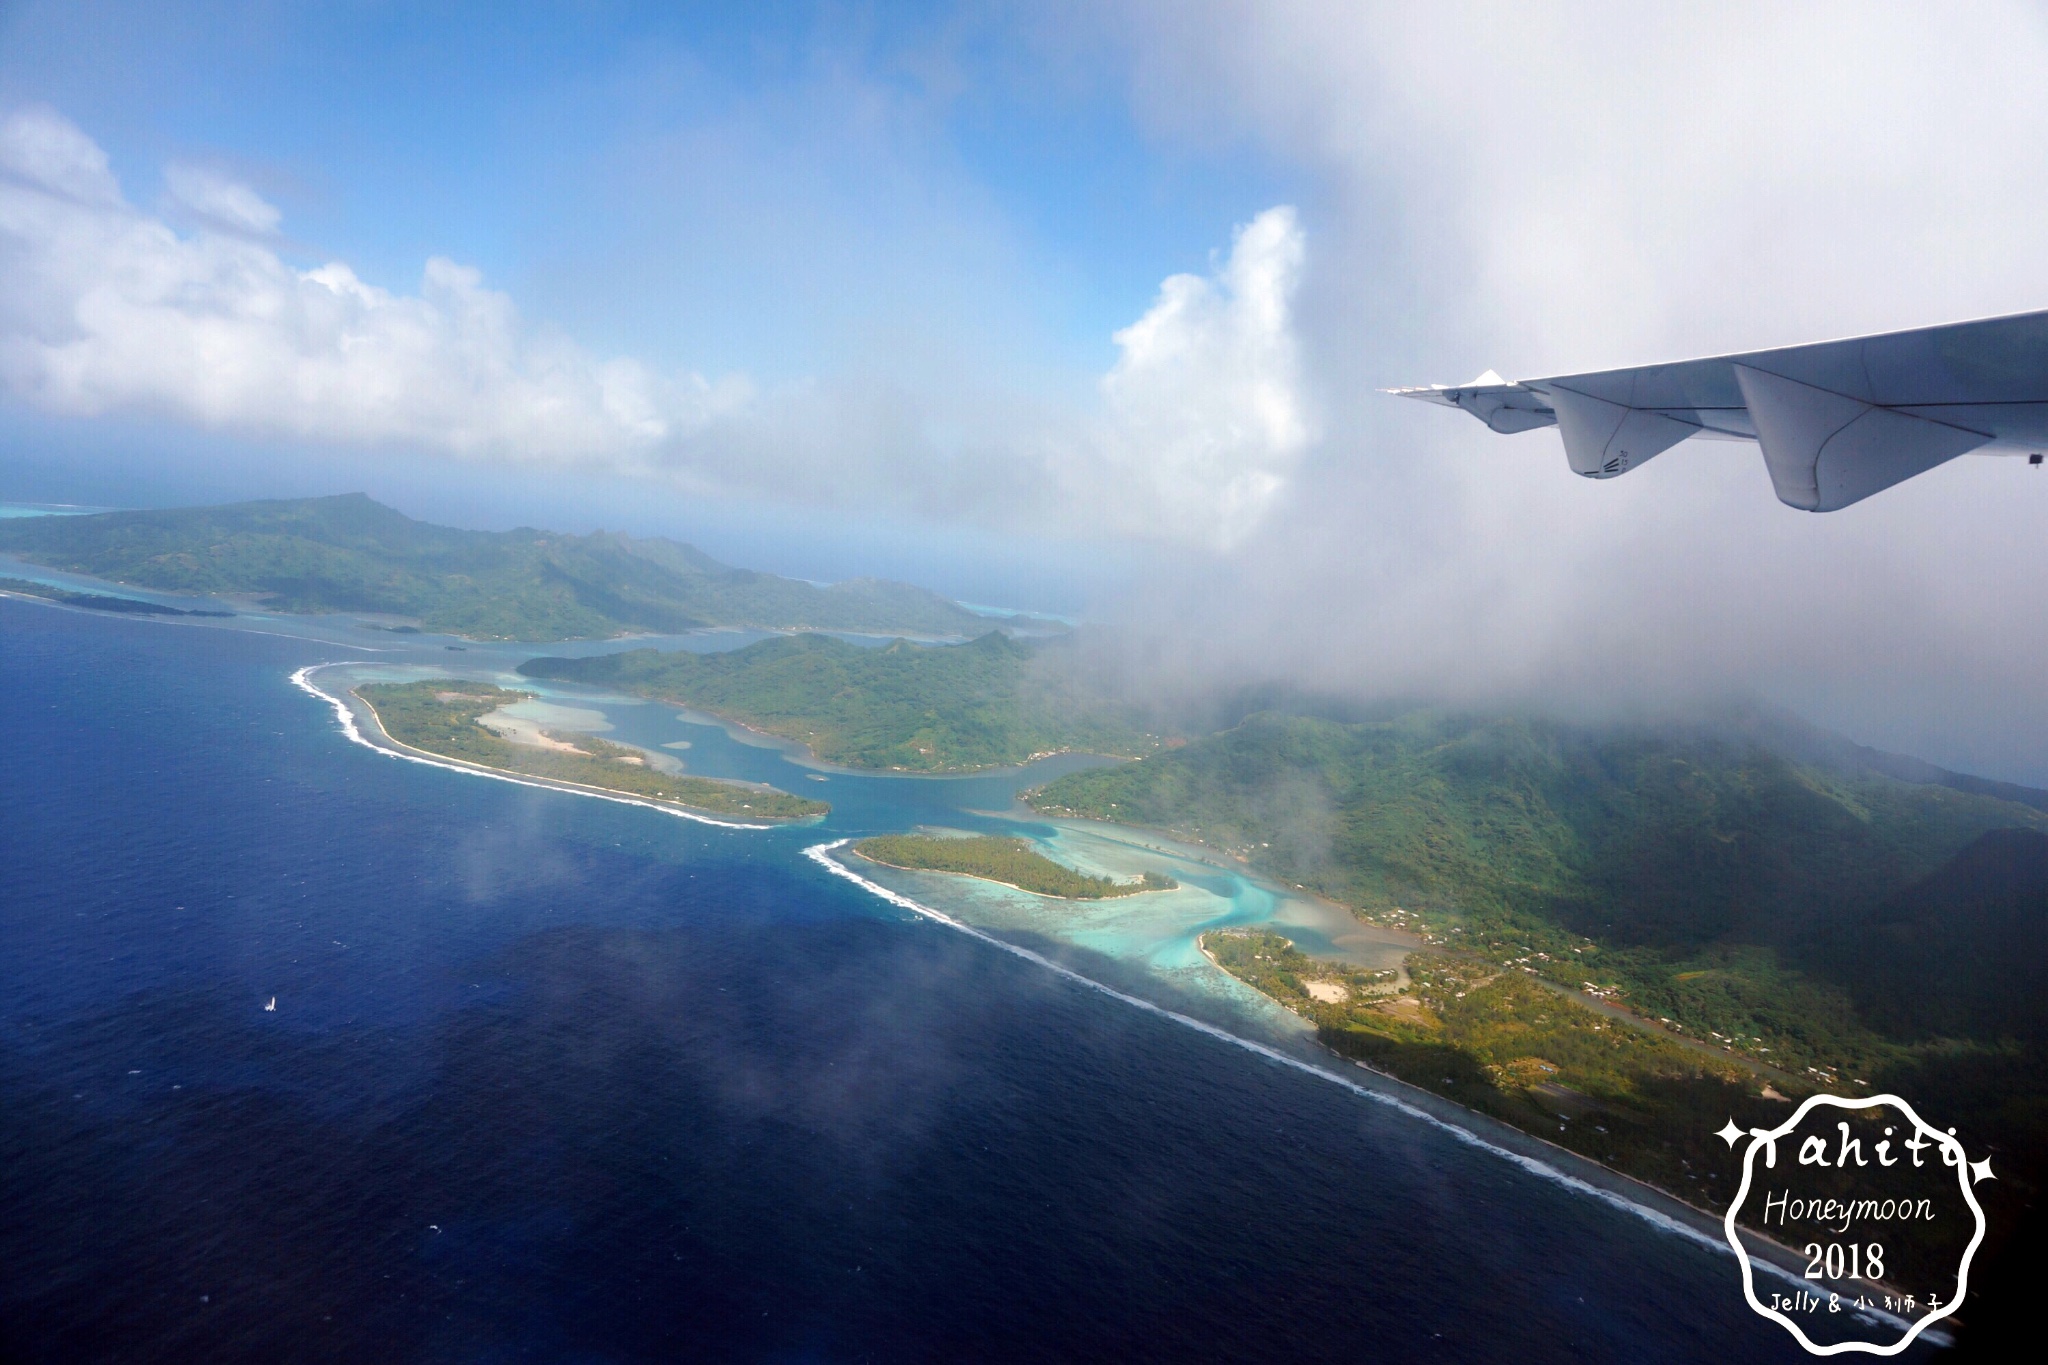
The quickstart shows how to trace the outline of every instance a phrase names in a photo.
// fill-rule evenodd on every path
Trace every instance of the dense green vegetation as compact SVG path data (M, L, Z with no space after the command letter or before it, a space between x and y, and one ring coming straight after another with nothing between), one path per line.
M564 748L545 748L506 740L478 722L496 709L527 699L531 695L471 681L439 679L407 684L368 684L354 690L371 707L387 734L399 743L452 759L545 779L588 786L674 804L702 812L751 820L786 820L826 814L829 805L767 788L674 774L652 765L641 751L586 735L546 734L546 738Z
M1056 863L1033 850L1023 839L990 836L938 837L911 834L873 837L856 843L853 851L871 860L895 867L958 873L1004 883L1040 895L1070 899L1103 899L1147 891L1174 889L1178 883L1163 873L1147 872L1136 882L1120 883L1110 878L1088 875Z
M1342 1053L1710 1207L1723 1206L1734 1188L1720 1176L1727 1150L1712 1134L1731 1114L1749 1114L1760 1124L1783 1121L1784 1102L1762 1098L1760 1085L1743 1066L1591 1010L1519 973L1425 951L1409 958L1410 983L1396 992L1385 976L1311 958L1276 933L1253 930L1204 934L1203 949L1225 970L1315 1023L1320 1041Z
M2028 1201L2042 1185L2048 1130L2048 827L2039 792L1978 781L1848 745L1755 724L1593 728L1515 717L1472 718L1420 710L1355 724L1269 713L1134 764L1070 774L1026 796L1039 811L1157 827L1225 850L1258 870L1350 904L1365 918L1415 929L1432 947L1409 962L1417 984L1401 1005L1349 996L1341 1009L1307 996L1303 961L1261 961L1244 978L1314 1019L1328 1045L1705 1202L1711 1130L1772 1110L1755 1077L1775 1078L1777 1090L1898 1091L1958 1127L1974 1150L1990 1149L2010 1197ZM1660 1031L1621 1036L1615 1020L1560 996L1594 996Z
M1142 730L1136 714L1076 682L1053 645L1032 645L993 631L965 645L935 647L899 642L871 649L816 635L766 640L736 651L712 654L636 650L581 659L538 658L519 666L525 676L600 684L698 708L806 744L822 759L847 766L927 772L959 771L1014 764L1069 749L1125 756L1147 752L1158 742Z
M161 590L256 596L270 609L292 612L372 612L415 618L425 630L496 639L559 640L720 625L956 636L985 628L985 620L930 592L903 584L864 579L826 587L725 566L685 544L599 532L579 537L526 528L505 532L458 530L415 521L360 494L187 509L0 520L0 550L51 567Z
M1309 957L1280 935L1256 929L1205 933L1202 948L1224 970L1314 1023L1319 1040L1334 1051L1643 1180L1709 1211L1723 1211L1740 1181L1728 1147L1715 1133L1730 1118L1743 1127L1773 1128L1817 1085L1723 1056L1634 1021L1593 1010L1526 974L1467 958L1427 952L1410 955L1408 985L1396 987L1381 974ZM1959 1248L1918 1239L1893 1248L1894 1273L1923 1281L1954 1265ZM1760 1227L1758 1205L1750 1203L1744 1221Z
M1070 774L1028 797L1039 811L1155 826L1226 849L1260 870L1354 906L1373 918L1419 926L1443 942L1576 988L1589 981L1643 1013L1784 1065L1863 1077L1894 1054L1855 1006L1825 931L1933 871L1987 830L2048 827L2043 813L2011 801L1868 771L1795 762L1755 739L1706 729L1589 729L1518 718L1472 719L1416 711L1385 722L1342 724L1297 716L1259 715L1228 731L1129 765Z
M1324 986L1326 993L1341 992L1344 1000L1363 1004L1380 998L1402 974L1392 970L1369 970L1310 957L1282 935L1261 928L1215 930L1201 936L1200 945L1204 953L1231 974L1298 1010L1315 1004L1304 982Z
M234 613L215 610L183 609L137 599L81 592L35 582L8 577L0 579L0 591L36 597L71 606L116 613L136 615L211 617L229 617Z

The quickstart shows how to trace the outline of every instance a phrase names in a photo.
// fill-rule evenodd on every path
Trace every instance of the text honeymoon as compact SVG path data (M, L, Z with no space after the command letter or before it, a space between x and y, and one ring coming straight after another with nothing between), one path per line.
M1792 1222L1812 1221L1833 1227L1835 1232L1844 1232L1856 1221L1932 1221L1935 1217L1930 1199L1848 1199L1792 1198L1786 1190L1766 1194L1763 1222L1768 1227L1773 1221L1782 1226Z

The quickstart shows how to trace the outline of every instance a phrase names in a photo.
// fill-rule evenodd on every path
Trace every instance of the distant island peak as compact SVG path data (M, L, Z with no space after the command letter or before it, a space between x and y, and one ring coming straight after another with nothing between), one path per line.
M252 598L269 610L298 613L362 612L408 618L425 631L477 638L555 641L733 626L959 638L988 630L988 619L924 588L867 577L829 586L726 565L688 544L600 530L580 536L528 527L499 532L457 529L414 520L360 492L323 497L257 501L193 508L0 519L0 551L46 567L158 591Z

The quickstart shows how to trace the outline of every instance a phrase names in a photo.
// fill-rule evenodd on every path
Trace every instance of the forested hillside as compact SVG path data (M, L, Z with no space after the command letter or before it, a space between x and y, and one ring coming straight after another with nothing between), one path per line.
M993 631L967 644L924 647L901 641L875 649L815 634L764 641L733 652L710 654L637 650L582 659L538 658L519 666L525 676L608 685L698 708L806 744L822 759L849 766L925 772L961 771L1017 763L1051 752L1077 750L1127 756L1149 752L1156 743L1136 711L1078 683L1052 645L1033 645Z
M1994 830L2048 831L2048 817L2031 806L1934 782L1909 782L1865 766L1796 761L1753 737L1709 726L1584 728L1520 717L1464 717L1419 710L1382 722L1348 724L1270 713L1136 764L1070 774L1028 797L1039 811L1159 827L1236 853L1254 867L1381 917L1397 910L1472 951L1512 955L1562 984L1613 987L1641 1011L1824 1067L1879 1065L1895 1021L1868 1008L1879 958L1923 979L1928 970L1905 952L1916 910L1878 910ZM1956 992L1978 990L1982 969L1956 959Z
M1385 997L1334 993L1344 970L1283 947L1220 943L1228 970L1314 1021L1327 1044L1717 1208L1713 1129L1732 1111L1746 1123L1772 1112L1758 1088L1905 1093L1992 1156L2015 1198L2035 1198L2048 1137L2048 823L2037 791L1962 777L1785 723L1582 727L1527 717L1411 711L1378 721L1348 723L1272 713L1130 765L1071 773L1026 796L1040 812L1154 826L1219 848L1266 872L1423 934L1431 948L1409 959L1414 987ZM1629 1046L1599 1009L1612 1004L1685 1046ZM1310 997L1311 978L1338 1004Z
M827 587L726 566L685 544L602 532L576 536L526 528L494 533L419 523L360 494L185 509L0 520L0 551L45 566L159 590L254 596L273 611L387 613L416 620L422 629L480 638L546 640L608 637L634 631L673 632L711 624L957 637L986 629L986 620L931 592L905 584L863 579Z

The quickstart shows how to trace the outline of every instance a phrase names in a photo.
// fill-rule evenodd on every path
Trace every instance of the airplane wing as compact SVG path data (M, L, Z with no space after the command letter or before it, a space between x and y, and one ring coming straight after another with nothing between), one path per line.
M2037 465L2048 446L2048 311L1880 335L1634 368L1508 382L1490 371L1468 384L1393 389L1387 392L1468 411L1496 432L1513 433L1556 425L1573 471L1590 478L1616 478L1691 436L1758 442L1779 499L1809 512L1838 510L1967 452L2029 455Z

